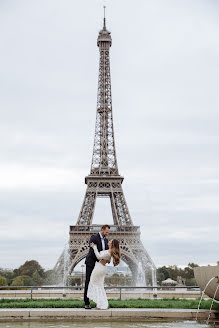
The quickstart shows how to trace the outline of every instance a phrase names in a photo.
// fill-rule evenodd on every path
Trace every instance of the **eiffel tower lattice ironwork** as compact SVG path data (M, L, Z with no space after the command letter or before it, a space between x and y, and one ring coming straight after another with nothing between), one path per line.
M97 43L100 55L96 119L94 143L93 153L90 174L84 178L87 186L86 192L76 225L70 227L69 250L70 248L70 264L69 273L71 273L75 266L87 255L89 244L89 240L92 234L99 230L99 226L92 224L96 201L97 197L109 197L111 205L114 225L111 226L110 233L110 239L115 238L119 240L121 249L121 259L128 265L134 276L136 276L137 268L140 261L144 270L149 266L155 269L155 265L143 245L140 239L140 227L133 224L123 191L122 186L124 178L119 175L116 153L113 124L111 88L110 65L110 48L112 43L111 34L106 28L106 20L104 16L104 22L103 27L98 36ZM56 268L60 265L61 260L57 262Z

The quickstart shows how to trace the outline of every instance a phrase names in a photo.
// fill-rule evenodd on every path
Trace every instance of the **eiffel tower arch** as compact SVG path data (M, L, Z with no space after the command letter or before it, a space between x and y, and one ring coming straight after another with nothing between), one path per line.
M106 197L110 199L113 221L111 226L109 239L114 238L119 240L121 249L121 258L129 267L133 275L136 276L138 265L140 261L144 270L149 266L155 269L155 266L151 258L145 249L140 239L140 227L133 224L124 194L122 185L124 178L119 175L116 153L113 123L110 69L110 48L112 44L112 40L110 32L106 28L106 20L104 16L103 27L98 36L97 43L99 50L99 71L96 118L94 143L90 174L84 178L87 186L84 198L77 221L75 225L70 226L69 237L70 260L69 273L70 275L74 268L87 255L89 246L89 241L92 234L96 233L100 230L100 226L92 224L97 196L101 198ZM62 255L56 265L56 269L59 270L63 257Z

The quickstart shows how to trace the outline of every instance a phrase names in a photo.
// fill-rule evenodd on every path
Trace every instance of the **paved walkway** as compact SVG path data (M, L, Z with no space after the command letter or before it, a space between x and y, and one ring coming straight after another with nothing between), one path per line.
M65 289L64 294L62 290L57 290L38 288L37 290L33 288L32 294L34 298L68 298L83 299L83 291ZM200 291L188 291L184 288L174 291L157 291L157 298L187 298L194 299L200 297ZM154 299L154 295L152 291L147 291L141 290L135 291L131 291L123 289L121 293L121 299L125 300L128 299L149 298ZM28 298L32 295L30 290L0 290L0 298ZM106 290L108 299L116 299L120 298L120 294L119 290L111 291L113 290Z
M128 309L120 308L104 310L87 310L79 308L72 308L74 309L66 308L56 308L48 309L41 308L37 309L0 309L0 320L4 320L25 319L29 320L36 319L90 319L109 319L107 320L118 319L167 319L190 320L195 320L197 311L189 309ZM200 310L198 318L201 320L206 320L210 311L204 310ZM219 319L219 312L212 312L211 319Z

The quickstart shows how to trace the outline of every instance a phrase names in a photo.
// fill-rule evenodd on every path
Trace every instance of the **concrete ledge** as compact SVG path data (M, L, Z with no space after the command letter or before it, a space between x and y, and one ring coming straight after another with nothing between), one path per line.
M37 317L44 318L51 318L55 317L70 318L80 318L78 319L84 318L89 318L87 319L95 318L99 318L97 317L104 318L111 317L111 310L86 310L82 308L76 309L66 309L68 308L62 309L29 309L31 319L32 318Z
M64 318L65 319L94 319L116 319L131 319L129 320L138 319L153 319L186 320L195 320L197 311L189 309L120 309L122 308L103 310L87 310L80 308L76 308L72 309L68 308L58 308L46 309L0 309L0 321L7 320L21 319L22 320L32 320L51 319L55 320ZM206 320L209 314L209 310L200 310L198 317L199 320ZM213 311L211 315L211 319L219 319L219 312Z
M0 320L3 319L7 318L8 317L12 319L13 320L15 318L28 318L29 316L29 309L0 309Z

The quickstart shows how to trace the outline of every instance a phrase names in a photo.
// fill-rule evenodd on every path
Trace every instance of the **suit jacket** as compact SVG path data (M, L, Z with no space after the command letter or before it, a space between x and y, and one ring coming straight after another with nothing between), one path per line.
M98 260L95 255L94 251L92 247L91 248L90 246L89 251L86 257L85 264L88 266L93 267L95 266L95 262L98 261ZM102 248L102 244L100 235L99 233L95 235L92 235L89 242L89 246L92 243L96 244L99 252L103 250ZM105 250L107 250L109 249L108 244L108 239L106 238L104 238L105 246Z

